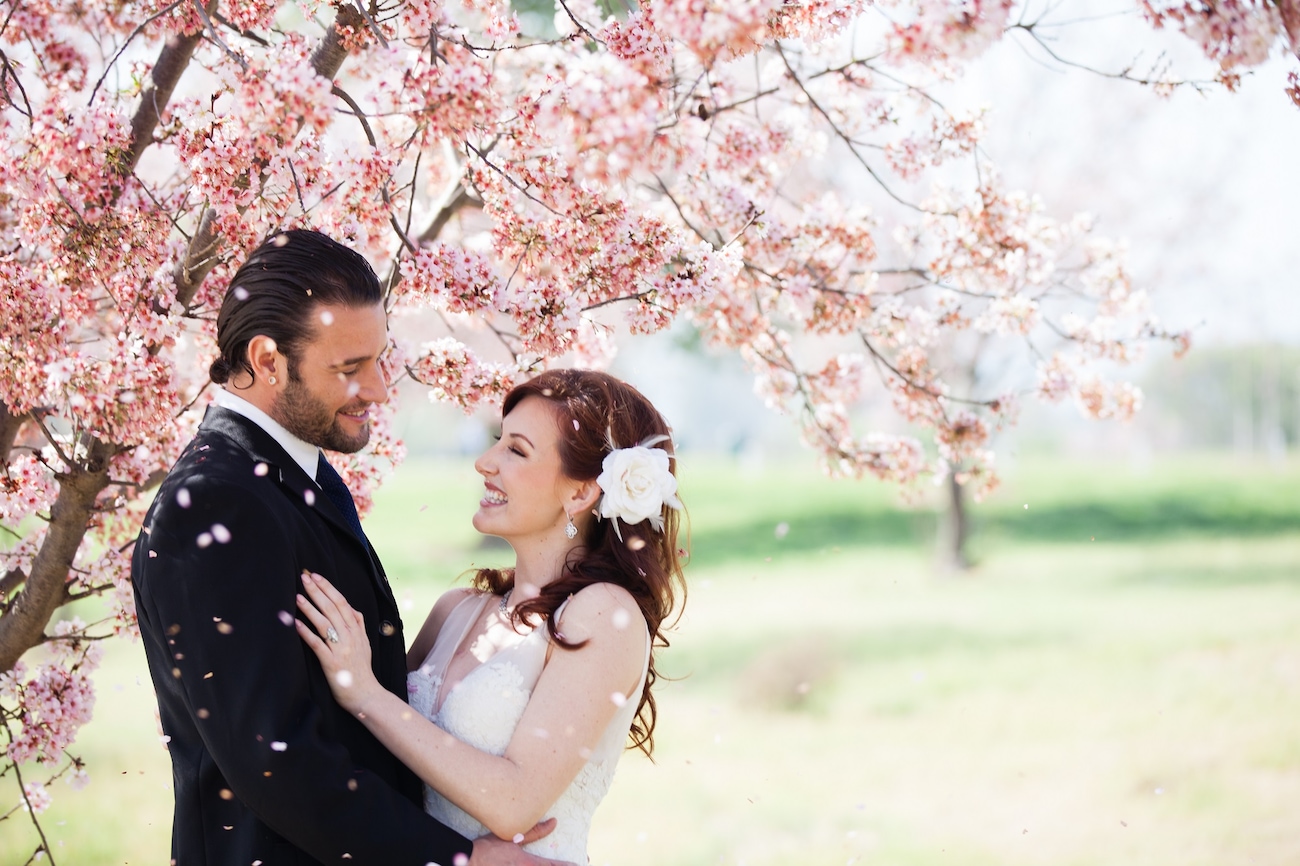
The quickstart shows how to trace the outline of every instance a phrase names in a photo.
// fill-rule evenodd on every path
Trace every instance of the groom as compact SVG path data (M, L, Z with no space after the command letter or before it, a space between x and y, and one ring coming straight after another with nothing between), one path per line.
M176 795L171 861L179 866L342 864L397 866L542 866L553 862L526 855L517 845L490 837L469 841L423 813L421 782L332 699L322 668L292 627L303 573L325 575L365 617L376 677L390 690L405 697L405 649L399 612L381 565L362 530L352 497L320 450L354 453L368 444L370 407L387 399L387 384L378 362L388 342L379 280L362 256L316 232L296 230L276 234L252 254L232 279L217 320L219 356L210 369L213 382L221 386L195 437L168 475L145 519L134 553L132 571L139 623L172 762Z

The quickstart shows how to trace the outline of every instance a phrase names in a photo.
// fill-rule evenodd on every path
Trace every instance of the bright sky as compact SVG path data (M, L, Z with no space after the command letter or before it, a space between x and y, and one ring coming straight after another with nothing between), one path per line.
M1133 270L1168 324L1195 328L1197 344L1278 340L1300 344L1300 241L1300 112L1283 93L1286 72L1298 64L1279 58L1256 70L1235 95L1213 87L1204 96L1184 87L1166 101L1143 87L1060 66L1026 38L1013 35L997 46L964 76L956 100L990 106L988 148L1009 181L1039 193L1054 216L1085 210L1098 216L1098 234L1128 240ZM1144 72L1164 49L1173 60L1175 75L1208 76L1206 61L1181 34L1157 34L1130 16L1063 28L1056 54L1115 72L1134 62L1134 74ZM1133 3L1109 4L1131 9Z

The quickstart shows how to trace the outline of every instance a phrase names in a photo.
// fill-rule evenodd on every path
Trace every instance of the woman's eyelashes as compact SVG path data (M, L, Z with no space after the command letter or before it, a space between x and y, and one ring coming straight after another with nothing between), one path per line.
M526 453L516 445L508 445L507 447L509 451L521 457L527 457ZM502 439L502 434L496 433L492 438L499 443Z

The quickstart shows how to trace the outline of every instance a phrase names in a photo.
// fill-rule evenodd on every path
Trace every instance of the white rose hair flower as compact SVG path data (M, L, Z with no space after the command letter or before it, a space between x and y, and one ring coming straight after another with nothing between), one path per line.
M665 450L653 446L670 437L660 434L630 448L614 448L605 456L597 483L603 493L598 512L601 518L617 519L613 525L616 535L622 540L617 520L633 525L648 520L655 530L662 532L664 527L663 512L664 505L681 510L682 505L676 494L677 480L670 470L669 462L670 456Z

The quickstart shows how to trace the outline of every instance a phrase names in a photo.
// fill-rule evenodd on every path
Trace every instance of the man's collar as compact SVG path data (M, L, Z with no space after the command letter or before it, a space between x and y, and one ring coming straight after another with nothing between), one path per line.
M218 406L250 420L272 437L280 445L311 479L315 480L320 451L319 447L303 440L291 433L262 410L243 398L224 388L217 388L213 402Z

